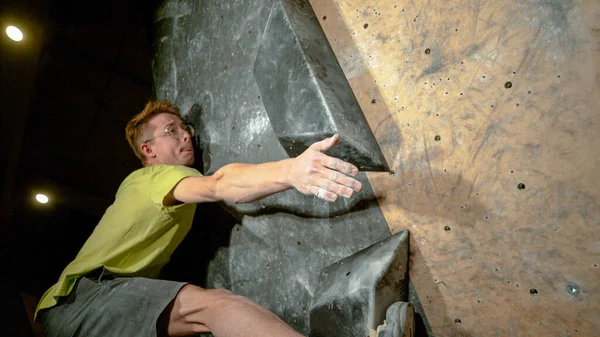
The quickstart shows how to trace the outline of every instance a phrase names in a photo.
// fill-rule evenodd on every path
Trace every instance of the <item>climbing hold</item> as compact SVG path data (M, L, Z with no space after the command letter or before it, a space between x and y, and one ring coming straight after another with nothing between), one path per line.
M290 157L296 157L305 151L311 144L337 133L342 135L339 144L327 153L362 168L367 171L389 171L389 167L348 82L333 52L328 46L328 41L308 1L276 1L272 7L255 61L253 69L253 74L274 132L283 148Z
M518 189L520 190L524 190L525 189L525 185L523 183L519 183L518 185Z
M436 142L439 142L441 139L442 138L438 135L436 135L434 139Z
M506 87L504 88L510 89L512 87L512 83L509 81L510 82L506 82L504 86Z
M386 317L386 310L392 303L407 300L408 292L408 252L409 232L405 230L386 239L345 258L322 269L317 287L310 308L310 336L315 337L335 336L354 337L361 337L368 336L370 329L375 329Z
M431 51L428 47L425 51L425 54L430 54L431 52Z
M530 294L534 296L538 295L538 293L537 289L533 288L531 288L529 292L530 292Z

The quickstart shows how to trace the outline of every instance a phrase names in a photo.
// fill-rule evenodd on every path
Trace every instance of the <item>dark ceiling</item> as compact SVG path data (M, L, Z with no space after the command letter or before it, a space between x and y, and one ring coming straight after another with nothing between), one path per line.
M75 255L113 198L120 183L129 173L141 166L124 139L124 127L129 118L140 110L153 94L151 63L152 20L158 0L131 0L88 2L83 1L3 0L0 4L0 21L3 25L0 40L0 94L3 102L1 122L2 160L0 165L2 197L1 232L4 270L12 274L11 280L20 290L38 294L56 280L62 269ZM26 38L19 44L9 40L3 30L10 24L20 26ZM48 205L35 204L34 195L39 191L47 193L52 199Z

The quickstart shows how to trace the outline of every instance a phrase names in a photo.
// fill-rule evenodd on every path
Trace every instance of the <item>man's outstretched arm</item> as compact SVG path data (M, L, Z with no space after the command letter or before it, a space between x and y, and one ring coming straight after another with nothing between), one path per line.
M165 204L225 201L235 203L241 203L252 202L281 191L291 188L295 188L303 194L311 195L317 195L320 188L326 191L321 193L323 198L329 201L336 201L338 196L350 197L362 189L362 185L356 180L350 177L358 175L358 169L353 165L332 157L323 154L339 142L339 134L313 144L299 157L261 164L242 164L236 163L227 165L218 170L212 176L198 177L189 177L182 180L165 199Z

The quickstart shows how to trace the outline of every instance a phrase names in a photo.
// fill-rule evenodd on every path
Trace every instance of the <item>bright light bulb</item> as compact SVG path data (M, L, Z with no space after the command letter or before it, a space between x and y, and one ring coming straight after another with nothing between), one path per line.
M49 199L48 196L47 196L43 194L37 194L36 196L36 200L40 203L44 204L48 203Z
M8 36L8 37L17 42L23 40L23 35L22 31L18 28L14 26L8 26L6 29L6 33Z

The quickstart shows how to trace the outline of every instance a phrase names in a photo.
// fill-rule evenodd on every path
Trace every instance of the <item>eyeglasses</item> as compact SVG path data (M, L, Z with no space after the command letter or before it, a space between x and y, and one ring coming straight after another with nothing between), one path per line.
M150 142L156 138L168 135L176 139L180 139L184 132L187 132L192 138L195 134L195 130L192 125L188 124L181 125L170 125L165 128L162 132L155 136L143 142L144 143Z

